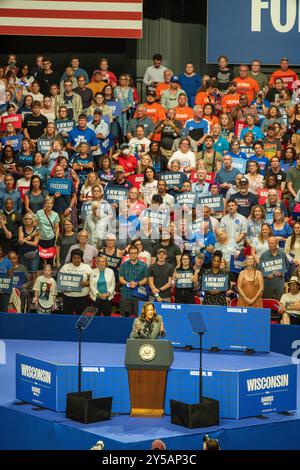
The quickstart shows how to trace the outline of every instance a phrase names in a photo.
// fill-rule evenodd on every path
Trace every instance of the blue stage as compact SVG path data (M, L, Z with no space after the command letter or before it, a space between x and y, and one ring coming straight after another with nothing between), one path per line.
M300 401L298 395L298 409L290 417L276 413L268 415L263 418L247 418L238 420L228 419L221 419L220 426L206 429L191 430L170 424L170 416L159 419L144 419L118 415L114 416L111 421L88 425L84 425L67 420L63 413L37 408L32 405L17 405L15 398L15 360L17 353L49 361L73 365L76 361L77 347L76 343L38 341L6 340L7 358L7 366L0 366L0 420L2 424L0 428L0 443L2 449L89 449L99 438L106 442L106 449L148 449L151 441L155 438L161 438L165 440L169 449L200 449L202 436L207 433L220 439L223 449L299 449L300 413L299 407ZM249 368L284 367L291 365L290 358L272 353L268 355L242 356L238 353L216 354L218 355L205 354L205 370L224 370L224 357L226 361L226 369L230 371ZM94 364L96 358L99 368L103 364L112 368L120 368L125 345L117 344L85 344L83 346L83 362L88 365L91 359ZM169 375L174 371L185 370L193 368L198 369L198 353L176 352L174 363ZM225 396L228 390L219 390ZM196 382L197 376L190 376Z

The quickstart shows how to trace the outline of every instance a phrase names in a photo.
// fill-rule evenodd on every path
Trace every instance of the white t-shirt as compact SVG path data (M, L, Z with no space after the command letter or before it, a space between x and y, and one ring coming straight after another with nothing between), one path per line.
M49 278L42 275L37 278L34 285L33 290L38 292L38 302L41 307L45 309L49 309L53 306L54 302L54 298L56 297L57 293L57 287L56 282L53 278Z
M288 303L295 303L300 301L300 291L298 294L294 295L293 295L290 293L283 294L280 300L281 303L286 307ZM294 311L290 309L289 308L288 313L294 316L300 316L300 311L294 310L296 311Z
M180 162L180 171L184 171L185 168L189 167L196 168L196 157L194 152L190 151L186 153L182 153L181 150L177 150L179 151L174 152L172 156L169 161L168 166L170 169L172 161L177 160Z
M257 257L260 259L261 255L269 249L269 245L267 240L264 240L262 244L258 237L255 237L252 242L252 246L255 248Z
M155 194L157 194L157 186L158 182L159 181L155 180L151 183L146 183L145 185L141 185L140 188L140 192L143 196L143 200L145 204L151 204L152 196Z
M129 143L130 149L132 153L137 154L141 152L148 152L151 142L150 140L144 137L143 139L139 139L135 137L131 139L130 139Z
M92 268L88 265L84 263L82 263L78 266L76 266L72 263L68 263L64 265L63 265L61 269L60 270L61 273L72 274L79 274L83 275L83 282L87 282L88 276L90 276L92 272ZM72 297L83 297L88 295L89 293L90 287L83 287L81 291L82 292L64 292L64 295Z

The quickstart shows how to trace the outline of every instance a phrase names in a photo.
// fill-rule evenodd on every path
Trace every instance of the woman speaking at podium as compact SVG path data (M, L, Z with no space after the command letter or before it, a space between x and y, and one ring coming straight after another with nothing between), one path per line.
M140 317L135 319L133 325L132 331L130 335L130 339L159 339L159 337L165 336L165 334L162 316L158 315L153 304L149 302L145 302L142 308Z

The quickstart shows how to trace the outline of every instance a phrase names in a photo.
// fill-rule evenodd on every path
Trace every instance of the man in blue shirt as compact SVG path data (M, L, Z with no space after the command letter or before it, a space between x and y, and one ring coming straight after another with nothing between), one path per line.
M90 146L90 151L92 152L98 150L98 141L95 132L87 127L87 118L85 114L80 114L78 118L78 126L75 127L69 132L68 137L67 149L75 152L78 145L82 142L87 142Z
M193 183L192 184L192 190L195 194L196 192L197 197L202 196L210 196L209 185L210 184L206 182L207 173L205 169L198 169L196 174L197 178L197 182Z
M134 246L130 246L129 251L130 260L123 263L120 268L119 275L119 279L121 286L121 293L120 310L121 316L128 316L133 313L137 318L138 314L138 305L139 299L136 292L138 287L145 286L148 282L148 268L146 264L138 259L138 248Z
M210 130L210 126L207 120L203 119L203 107L199 105L195 105L193 109L194 117L193 119L187 120L185 124L185 128L188 129L189 136L194 140L199 148L203 143Z
M254 140L261 140L265 137L260 127L256 126L255 125L255 121L253 116L252 115L248 115L246 118L247 127L245 128L241 131L240 140L244 140L244 136L247 132L251 132L253 134L254 138Z
M22 211L22 203L19 191L14 189L14 180L13 176L9 175L5 175L4 180L5 188L0 191L0 210L3 210L6 199L11 199L13 202L13 210L20 214Z
M232 157L228 154L224 156L223 160L223 164L221 168L216 174L215 179L215 183L220 185L220 193L225 197L227 192L235 183L235 179L239 172L237 169L233 168L232 161Z

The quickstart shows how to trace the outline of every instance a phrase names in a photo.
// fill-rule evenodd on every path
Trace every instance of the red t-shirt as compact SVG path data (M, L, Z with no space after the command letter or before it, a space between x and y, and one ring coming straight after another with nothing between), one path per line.
M127 173L131 173L135 171L138 165L137 159L132 155L128 155L130 156L122 156L118 157L118 165L121 165L124 169L126 174Z

